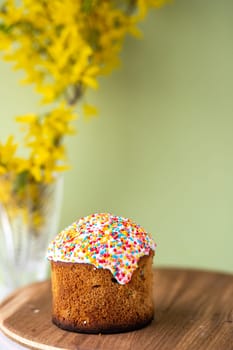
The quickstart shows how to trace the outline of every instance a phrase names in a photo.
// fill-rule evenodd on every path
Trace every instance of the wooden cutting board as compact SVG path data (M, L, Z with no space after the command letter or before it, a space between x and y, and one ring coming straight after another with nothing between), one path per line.
M133 332L110 335L92 335L73 333L62 330L51 323L51 294L49 281L30 285L15 292L6 299L0 306L0 330L14 340L32 349L55 350L152 350L209 350L233 350L233 275L189 270L167 269L159 269L154 272L154 285L155 319L150 325L143 329Z

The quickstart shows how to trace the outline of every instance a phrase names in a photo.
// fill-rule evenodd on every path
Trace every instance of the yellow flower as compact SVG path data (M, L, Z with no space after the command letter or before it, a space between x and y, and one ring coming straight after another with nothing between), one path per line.
M84 104L83 105L83 109L85 117L89 118L90 117L98 115L98 111L96 107L86 103Z
M32 175L33 178L38 182L40 182L42 179L41 169L40 166L34 165L32 165L30 169L30 171Z
M41 94L43 103L53 102L63 96L67 96L68 87L79 85L83 87L83 92L87 88L98 88L97 78L101 74L108 74L119 65L119 54L122 48L125 36L128 34L140 37L140 32L137 27L137 23L145 18L148 11L151 7L160 7L166 0L136 0L133 5L129 1L121 2L110 0L95 0L90 3L86 1L56 0L46 2L42 1L24 0L18 1L4 0L4 10L0 11L0 47L5 50L4 59L15 63L15 69L23 69L26 73L25 83L35 83L36 91Z
M11 134L11 136L9 136L6 143L4 144L0 143L0 158L1 172L3 172L3 168L4 166L7 171L9 167L11 169L14 162L14 158L17 147L17 145L18 144L14 143L14 138Z
M24 126L25 138L25 145L29 150L29 162L20 167L21 171L27 169L29 173L37 182L51 182L54 177L54 173L58 171L64 171L67 169L67 165L60 162L66 160L65 153L65 148L62 142L65 135L74 133L74 129L70 123L77 118L72 108L67 107L64 103L62 103L49 112L43 115L29 114L17 117L16 119L20 124Z
M133 1L97 0L85 0L79 1L67 0L39 1L27 0L3 0L0 6L0 48L3 59L13 63L13 69L25 71L25 79L21 82L34 84L35 89L41 96L41 103L46 104L51 103L53 107L46 113L40 115L34 114L26 114L16 118L24 133L24 146L27 152L27 158L17 157L17 145L11 135L5 144L0 143L0 198L9 206L12 217L20 212L26 221L31 223L33 232L43 226L43 214L40 200L43 195L43 189L50 183L54 181L55 173L67 170L66 157L66 150L63 142L64 136L75 132L71 122L76 119L75 111L68 105L74 105L88 88L98 89L98 77L107 74L120 65L119 55L122 49L125 37L129 34L139 38L141 34L136 24L144 19L150 7L160 7L166 0L137 0ZM97 108L85 102L82 107L86 118L97 114ZM28 214L27 209L27 196L30 192L33 202L32 212Z
M22 123L31 124L36 122L38 117L34 114L28 114L21 116L17 116L16 119L17 122Z
M6 173L6 168L4 166L0 165L0 175L2 175Z
M7 51L10 46L12 42L11 38L6 36L5 34L0 31L0 49L1 51L5 50Z

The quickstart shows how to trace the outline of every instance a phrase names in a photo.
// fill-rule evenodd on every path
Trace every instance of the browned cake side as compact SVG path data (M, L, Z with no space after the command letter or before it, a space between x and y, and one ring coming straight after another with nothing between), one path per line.
M97 269L92 265L86 264L59 262L51 262L52 272L53 316L53 322L61 328L73 331L89 333L112 333L132 330L140 328L148 324L153 318L152 283L152 266L153 252L151 251L150 255L142 257L139 262L139 266L134 272L131 281L124 285L120 285L114 278L111 272L105 269Z

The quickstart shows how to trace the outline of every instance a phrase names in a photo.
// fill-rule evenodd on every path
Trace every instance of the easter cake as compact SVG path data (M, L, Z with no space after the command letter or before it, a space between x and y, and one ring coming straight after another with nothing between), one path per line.
M88 333L113 333L133 330L144 327L153 319L154 310L152 296L152 285L153 281L152 262L156 246L151 237L143 228L127 218L116 216L106 213L88 215L75 222L59 233L49 246L47 256L51 263L52 299L52 322L61 328L72 331Z

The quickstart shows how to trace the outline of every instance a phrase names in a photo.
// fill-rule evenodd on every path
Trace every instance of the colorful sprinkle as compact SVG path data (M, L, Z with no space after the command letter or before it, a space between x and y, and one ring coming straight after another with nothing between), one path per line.
M139 259L143 256L148 255L152 249L154 252L156 245L149 234L140 226L135 223L130 219L105 213L93 214L82 218L71 225L59 233L55 239L51 242L48 248L47 257L49 260L66 262L85 263L93 264L97 268L109 269L120 284L125 284L129 282L135 269L137 268Z

